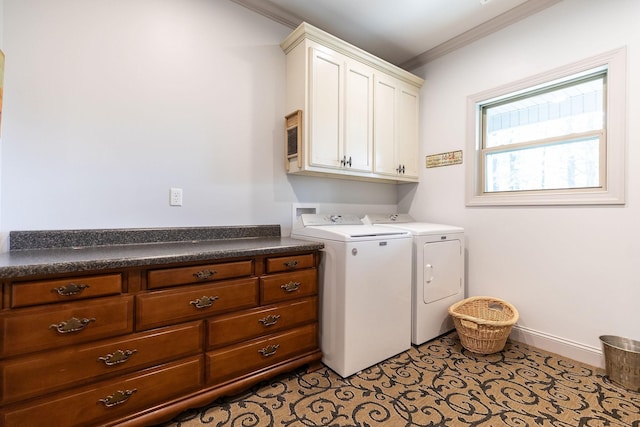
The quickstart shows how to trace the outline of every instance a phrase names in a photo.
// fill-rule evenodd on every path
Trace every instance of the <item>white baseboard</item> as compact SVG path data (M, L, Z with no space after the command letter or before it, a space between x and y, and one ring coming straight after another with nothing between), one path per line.
M604 357L601 349L589 346L559 337L551 335L524 327L518 325L514 325L510 334L510 339L547 351L551 352L594 367L604 369Z

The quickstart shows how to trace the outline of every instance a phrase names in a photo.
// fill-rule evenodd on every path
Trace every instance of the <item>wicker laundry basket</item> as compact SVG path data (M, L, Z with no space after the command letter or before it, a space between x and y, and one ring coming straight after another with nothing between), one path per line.
M472 352L482 354L489 354L501 351L504 347L512 327L518 320L519 314L515 307L507 302L498 298L482 296L478 296L465 299L450 306L448 311L452 318L463 347Z

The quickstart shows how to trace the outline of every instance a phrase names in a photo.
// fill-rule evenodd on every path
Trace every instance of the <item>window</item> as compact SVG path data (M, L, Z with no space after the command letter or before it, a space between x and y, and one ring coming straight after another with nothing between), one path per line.
M474 153L473 161L468 164L467 205L618 204L624 203L625 102L625 50L621 49L469 98L469 122L468 127L469 151Z

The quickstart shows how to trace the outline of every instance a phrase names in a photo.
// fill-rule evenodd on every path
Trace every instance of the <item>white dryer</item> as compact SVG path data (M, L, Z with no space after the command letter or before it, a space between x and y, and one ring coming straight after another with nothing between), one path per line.
M320 346L323 353L323 362L341 376L346 377L411 348L411 269L412 237L407 231L366 225L355 215L337 215L303 214L299 223L293 229L291 238L315 241L324 243L320 266Z
M419 345L455 328L448 312L449 306L465 298L464 283L464 229L460 227L433 223L415 222L409 214L369 214L362 219L364 223L383 227L406 230L413 234L412 311L412 343Z

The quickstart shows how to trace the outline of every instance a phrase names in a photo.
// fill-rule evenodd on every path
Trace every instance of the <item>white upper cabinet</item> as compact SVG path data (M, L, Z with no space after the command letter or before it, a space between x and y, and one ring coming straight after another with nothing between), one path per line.
M345 140L344 161L350 171L373 172L373 102L374 98L373 85L374 77L372 69L354 61L348 61L346 69L345 94L345 109L344 132Z
M417 180L419 176L419 106L419 91L414 87L401 84L399 90L399 100L397 120L397 135L396 144L397 162L401 171L398 173L405 179L413 179Z
M342 88L344 87L344 63L342 58L334 54L325 53L311 48L311 62L309 83L310 87L308 100L309 104L308 127L309 166L316 167L339 168L343 153L344 111L344 96Z
M418 89L390 77L381 75L376 77L375 82L374 96L376 101L374 110L375 136L375 173L395 178L402 181L416 181L419 175L418 166L419 145L418 134L419 97Z
M373 155L373 74L370 69L341 55L320 50L311 47L310 60L310 92L308 97L309 107L308 124L309 122L308 140L310 167L323 167L340 170L335 173L358 172L372 172Z
M326 176L391 182L418 181L418 118L419 92L423 80L303 22L281 45L287 56L287 92L286 96L287 114L302 110L302 119L296 131L299 139L297 149L293 149L288 139L286 165L288 173Z

